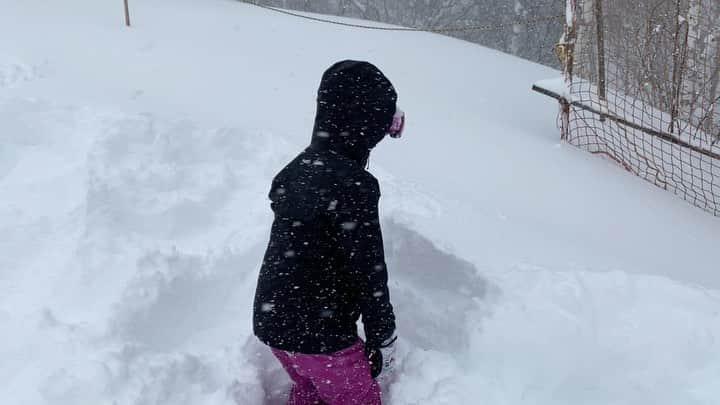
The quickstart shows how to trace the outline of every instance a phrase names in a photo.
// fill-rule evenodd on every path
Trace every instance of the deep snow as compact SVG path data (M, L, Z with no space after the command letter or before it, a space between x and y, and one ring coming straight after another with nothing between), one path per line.
M10 404L282 404L288 381L268 352L251 337L250 313L254 284L271 217L265 195L273 174L309 140L316 87L323 69L340 58L368 59L379 65L395 83L408 118L407 139L384 142L372 157L371 169L381 181L383 217L393 300L397 310L401 338L399 371L385 391L388 404L715 404L720 396L720 274L717 263L720 221L604 161L557 142L556 103L530 92L532 82L559 73L482 47L434 35L359 31L292 19L229 0L152 0L132 3L134 28L122 27L122 6L89 0L0 0L0 297L0 398Z

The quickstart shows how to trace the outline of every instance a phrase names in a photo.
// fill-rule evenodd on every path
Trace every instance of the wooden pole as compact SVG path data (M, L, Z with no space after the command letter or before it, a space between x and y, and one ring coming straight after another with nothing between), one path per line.
M679 114L679 108L678 103L680 91L681 74L681 70L680 66L681 62L681 30L682 26L681 15L682 17L680 0L677 0L676 6L675 27L674 41L673 60L672 94L671 109L671 118L669 126L669 133L675 133L675 123Z
M601 105L607 101L606 64L605 52L604 19L602 0L595 0L595 9L597 29L598 74L598 91ZM601 122L605 122L605 117L602 113L600 117Z
M128 1L130 0L124 0L124 4L125 22L127 27L129 27L131 26L129 9L129 5Z
M576 25L576 0L567 0L566 12L570 12L571 16L566 16L566 22L564 39L564 65L563 67L566 83L571 92L573 87L574 61L574 54L577 36ZM570 104L565 100L560 100L561 108L561 140L569 141L570 136L570 117L571 111Z

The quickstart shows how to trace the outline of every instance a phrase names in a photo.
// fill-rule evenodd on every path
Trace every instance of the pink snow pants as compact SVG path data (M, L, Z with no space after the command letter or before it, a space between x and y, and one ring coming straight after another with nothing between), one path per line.
M364 353L364 347L362 341L358 341L355 345L335 353L324 355L312 355L297 353L293 353L272 349L273 353L280 362L294 383L290 395L288 405L381 405L380 389L377 383L371 376L369 363Z

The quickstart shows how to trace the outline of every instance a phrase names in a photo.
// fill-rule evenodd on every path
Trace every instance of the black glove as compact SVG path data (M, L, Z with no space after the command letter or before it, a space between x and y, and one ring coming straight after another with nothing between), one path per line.
M373 379L377 378L381 374L383 366L383 357L380 348L376 347L371 347L365 346L365 353L369 361L370 365L371 375Z

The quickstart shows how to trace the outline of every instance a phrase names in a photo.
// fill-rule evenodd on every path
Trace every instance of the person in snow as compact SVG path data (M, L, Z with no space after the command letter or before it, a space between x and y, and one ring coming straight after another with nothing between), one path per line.
M323 75L317 97L317 112L311 144L276 175L269 196L275 216L269 243L260 272L254 303L254 333L263 343L269 346L293 381L289 404L376 405L381 404L379 387L375 379L393 360L389 354L395 341L395 318L387 286L388 279L378 212L380 192L377 180L365 169L372 149L388 134L399 138L404 124L404 116L396 107L397 95L393 86L378 68L367 62L341 61L329 68ZM358 336L357 322L361 316L364 327L365 343Z

